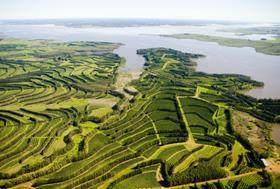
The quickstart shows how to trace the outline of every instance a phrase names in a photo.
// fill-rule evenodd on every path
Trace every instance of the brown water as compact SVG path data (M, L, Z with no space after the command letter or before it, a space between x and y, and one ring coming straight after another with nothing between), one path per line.
M257 53L251 48L242 48L226 47L210 42L203 42L194 40L166 38L153 35L140 35L143 34L163 34L186 33L193 33L217 35L227 37L240 37L230 33L217 32L216 30L235 26L214 25L204 26L160 26L138 27L131 27L109 28L100 27L84 28L70 28L62 26L48 25L0 25L0 31L5 35L12 37L39 39L51 39L67 41L81 40L88 41L97 41L120 42L125 44L114 52L126 58L127 62L124 68L125 71L132 71L139 70L143 67L144 61L143 57L136 54L136 50L141 48L164 47L192 53L198 53L206 55L206 57L198 60L198 65L197 70L209 73L231 73L244 74L250 76L254 79L266 83L263 88L254 89L246 93L258 98L280 98L280 56L273 56ZM257 35L241 36L242 38L259 39L265 36Z

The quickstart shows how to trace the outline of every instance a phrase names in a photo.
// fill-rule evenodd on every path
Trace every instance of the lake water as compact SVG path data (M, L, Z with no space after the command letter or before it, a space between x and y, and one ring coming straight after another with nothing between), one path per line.
M209 73L231 73L244 74L250 76L254 79L265 83L264 87L251 90L245 93L258 98L280 98L280 56L272 56L258 53L252 48L242 48L226 47L210 42L203 42L194 40L167 38L158 36L156 34L194 33L229 37L255 39L259 39L263 37L270 38L271 36L254 35L246 36L238 36L231 33L220 32L217 30L239 27L248 27L251 25L218 25L196 26L169 26L165 25L161 26L118 27L101 27L79 28L74 28L52 25L0 25L0 31L4 36L21 38L44 39L51 39L65 41L73 41L77 40L88 41L98 41L119 42L125 44L114 52L126 58L127 62L123 71L132 71L139 70L143 67L144 61L143 57L136 54L136 50L143 48L162 47L171 48L186 52L203 54L207 57L197 60L198 64L197 70ZM153 34L155 35L143 35L145 34Z

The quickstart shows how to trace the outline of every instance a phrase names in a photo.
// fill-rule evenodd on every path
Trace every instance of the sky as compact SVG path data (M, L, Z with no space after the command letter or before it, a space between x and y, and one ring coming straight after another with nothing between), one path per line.
M36 19L59 18L143 18L164 19L168 18L173 19L187 19L210 20L246 21L260 22L264 21L273 22L280 22L280 0L0 0L0 19Z

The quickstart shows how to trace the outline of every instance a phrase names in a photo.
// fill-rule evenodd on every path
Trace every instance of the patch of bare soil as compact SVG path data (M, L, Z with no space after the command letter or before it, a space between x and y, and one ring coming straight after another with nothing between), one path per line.
M272 129L272 137L274 141L275 139L275 143L276 141L279 145L280 143L280 124L275 124Z
M261 154L269 153L270 152L275 154L276 150L271 137L271 131L274 124L263 121L256 118L247 113L242 112L238 111L234 111L233 114L233 126L236 132L241 134L243 137L248 138L248 139L253 146L256 151Z
M96 106L105 107L111 107L115 105L118 101L118 98L103 98L99 99L91 99L89 100L89 104Z
M15 187L12 188L14 189L34 189L36 188L32 187L32 183L30 182L26 182L28 183L24 183L19 185Z
M120 72L118 76L117 83L116 81L115 88L116 86L117 90L122 90L125 86L126 88L127 84L133 80L135 80L139 78L141 74L141 71L133 71L131 72Z
M267 162L268 162L268 166L266 168L267 171L275 173L280 173L280 159L268 159Z

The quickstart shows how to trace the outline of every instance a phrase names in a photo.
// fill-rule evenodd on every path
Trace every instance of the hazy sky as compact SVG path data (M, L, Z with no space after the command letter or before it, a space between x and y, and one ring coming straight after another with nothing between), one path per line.
M243 21L267 21L280 22L280 0L0 0L0 19L12 19L17 18L26 19L30 18L34 19L45 18L167 18L190 19L228 20Z

